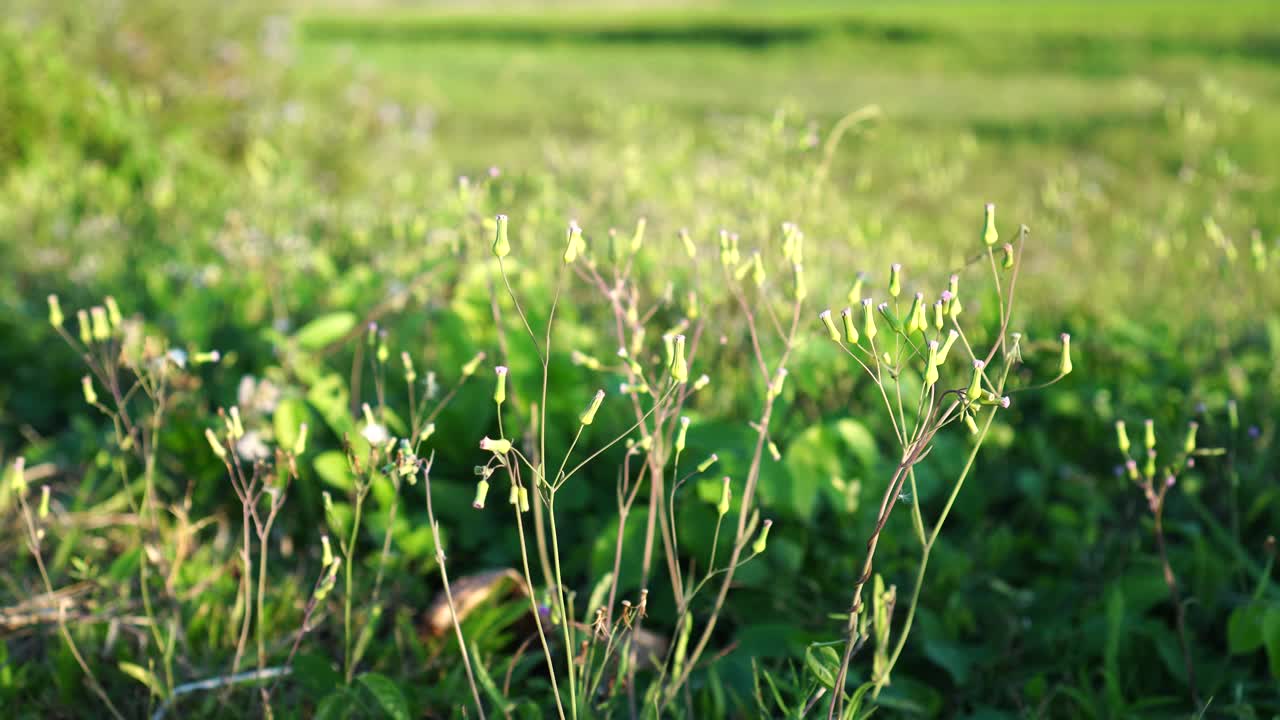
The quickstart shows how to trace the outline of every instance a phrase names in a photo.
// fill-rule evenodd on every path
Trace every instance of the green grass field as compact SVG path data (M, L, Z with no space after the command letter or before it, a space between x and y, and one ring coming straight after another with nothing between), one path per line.
M1276 435L1280 413L1280 9L1260 0L1010 1L547 3L225 2L92 4L23 0L0 21L0 646L0 716L373 718L1272 717L1280 713L1280 592L1272 576L1280 508Z

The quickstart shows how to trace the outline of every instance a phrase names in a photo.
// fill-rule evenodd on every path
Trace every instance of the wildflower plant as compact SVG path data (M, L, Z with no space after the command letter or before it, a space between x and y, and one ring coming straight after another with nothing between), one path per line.
M1011 330L1021 258L1030 231L1023 225L1006 250L999 250L994 205L986 205L980 238L985 248L970 263L989 268L997 325L981 345L974 327L983 321L970 313L960 322L965 308L987 302L982 295L961 290L961 273L951 274L947 286L931 299L921 292L903 296L904 270L897 262L891 266L887 283L888 300L861 297L861 311L844 308L839 326L829 309L818 314L825 334L851 358L875 387L889 419L899 458L885 488L848 608L843 654L831 673L834 677L816 692L810 706L829 690L828 718L847 718L857 713L864 693L869 690L874 698L891 680L891 674L902 653L914 621L932 551L996 418L1010 408L1015 393L1054 384L1073 372L1069 334L1059 337L1057 374L1039 385L1013 384L1025 375L1015 372L1022 360L1023 336ZM920 551L917 575L895 640L891 625L897 595L895 585L885 586L875 567L876 550L891 515L902 498L909 498L911 522ZM934 520L927 519L917 491L916 467L928 458L940 433L960 428L973 439L963 465L958 468L945 503ZM851 661L869 640L874 647L871 677L852 697L845 692ZM868 606L866 584L875 582ZM864 286L860 275L854 287Z

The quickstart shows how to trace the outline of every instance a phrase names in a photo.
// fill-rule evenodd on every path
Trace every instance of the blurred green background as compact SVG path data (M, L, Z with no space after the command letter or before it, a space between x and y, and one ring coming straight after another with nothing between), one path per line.
M110 693L133 717L147 713L147 690L117 666L155 656L146 632L118 633L139 607L137 533L109 518L126 506L107 423L80 400L80 361L47 327L45 297L55 291L72 310L113 297L179 348L221 350L227 361L194 371L162 441L161 496L178 506L192 483L191 516L212 518L162 602L183 629L177 653L184 681L222 672L234 647L235 552L225 544L240 511L201 435L217 407L235 403L242 376L271 379L296 416L311 419L313 455L281 518L271 608L274 659L284 659L317 567L321 489L342 495L342 472L329 472L343 423L330 420L323 389L339 387L338 408L371 396L349 382L362 322L376 318L393 343L453 384L464 361L498 345L489 310L488 216L510 214L525 306L544 318L567 220L577 219L594 239L646 216L655 256L637 265L638 283L655 298L697 288L711 308L725 293L707 278L716 230L731 227L752 247L775 250L781 222L796 221L808 236L809 327L774 434L784 456L762 475L762 502L778 524L769 555L742 572L717 639L726 655L695 678L685 717L788 716L753 680L753 660L773 674L785 701L805 697L805 646L835 639L894 454L875 392L822 338L816 312L841 307L858 272L881 294L889 263L902 262L912 287L937 288L975 252L983 202L997 203L1003 236L1031 227L1017 310L1030 368L1052 374L1058 331L1073 333L1077 370L1057 386L1018 398L1009 422L998 423L936 552L914 633L880 710L893 717L1189 717L1174 621L1141 493L1115 476L1114 420L1153 417L1166 438L1198 418L1204 444L1230 450L1191 472L1171 496L1166 522L1209 716L1252 718L1280 714L1280 598L1263 541L1280 526L1276 478L1280 333L1280 8L1268 1L1119 0L661 3L115 2L14 1L0 25L0 460L24 456L52 488L60 520L46 549L55 587L74 587L88 621L72 627ZM449 640L420 637L421 612L439 593L420 490L412 491L399 512L383 610L357 608L371 634L364 666L390 676L424 717L445 717L469 696ZM516 563L515 531L502 515L470 512L476 441L494 427L488 386L470 383L439 419L436 503L457 577ZM78 667L48 623L0 626L0 704L23 717L92 716ZM708 368L714 389L693 408L696 452L719 452L728 475L744 472L752 417L765 390L749 370L742 319L728 312L707 327L724 345ZM562 448L600 378L569 362L569 349L611 355L607 311L581 287L563 304L549 421ZM568 582L584 597L613 562L615 453L565 500ZM43 593L6 480L0 500L0 605L14 611ZM331 616L303 642L311 679L288 683L277 716L310 716L321 701L341 642ZM499 676L519 636L517 602L468 620L468 631ZM907 594L917 552L905 514L887 528L878 571ZM921 476L920 503L937 513L967 445L946 436ZM679 519L690 557L704 554L717 486L691 488ZM513 698L530 717L549 705L533 656L521 660ZM361 573L371 576L391 501L376 491ZM226 704L202 697L180 707L189 716L235 716L251 705L248 691ZM707 248L703 266L663 261L684 226ZM536 358L516 347L510 365L525 394L536 389ZM625 428L625 413L608 411L598 442ZM268 436L279 426L267 410L256 420ZM671 607L655 606L655 629L671 621ZM177 522L154 542L177 547ZM1238 402L1240 425L1227 423L1227 402Z

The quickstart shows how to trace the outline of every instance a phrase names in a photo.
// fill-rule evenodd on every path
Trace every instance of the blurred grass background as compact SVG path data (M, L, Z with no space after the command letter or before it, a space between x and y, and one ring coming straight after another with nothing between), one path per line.
M1019 222L1032 228L1021 300L1027 338L1041 345L1065 327L1076 337L1077 370L1068 383L1017 403L1017 424L1003 425L939 552L916 637L886 701L895 713L971 717L1171 716L1180 713L1180 660L1139 496L1113 479L1112 421L1153 416L1167 429L1198 415L1210 436L1239 450L1236 476L1214 465L1188 483L1171 510L1174 560L1187 584L1196 647L1215 712L1242 719L1275 713L1280 634L1259 625L1279 605L1261 543L1277 526L1275 393L1280 389L1280 249L1280 13L1273 2L902 0L884 3L586 3L190 2L22 2L0 24L0 460L47 464L68 518L92 518L122 506L100 418L79 404L77 358L54 342L43 320L48 292L77 308L110 293L176 342L235 355L228 369L202 375L167 444L169 492L198 477L197 508L225 518L229 493L198 438L214 407L233 402L241 375L268 376L302 399L322 376L348 374L351 348L302 357L292 339L313 318L364 314L434 267L444 279L383 320L398 341L446 373L496 340L483 320L483 226L458 203L458 176L469 177L477 213L509 212L530 268L554 267L568 217L598 236L647 216L656 250L675 250L674 230L687 226L705 243L726 226L768 250L782 220L796 220L809 236L814 308L842 307L856 272L881 285L888 263L904 262L911 282L935 288L972 253L982 203L996 201L1006 237ZM752 717L750 658L760 658L780 674L809 641L830 640L868 528L884 461L833 443L850 416L883 441L872 398L828 347L802 347L781 436L787 457L761 484L782 529L772 564L745 574L724 636L727 701L702 692L694 707ZM393 675L419 707L445 707L464 690L458 670L412 638L418 611L434 597L431 548L415 507L393 567L394 616L380 625L368 665ZM441 420L440 510L462 573L511 564L511 528L467 514L475 441L492 422L481 387ZM75 715L87 694L54 633L6 630L0 697L25 716ZM136 538L122 529L77 530L63 534L54 573L71 578L77 557L113 571L85 574L103 615L136 610L138 590L117 558L137 558ZM726 348L699 450L721 450L732 473L744 417L762 392L733 359L743 329L726 319ZM283 532L301 548L297 567L278 565L284 596L271 610L282 639L297 624L324 477L307 467ZM601 488L565 502L581 521L570 533L572 582L585 593L608 562L612 488L604 471ZM223 667L234 586L222 583L181 617L193 627L183 651L186 672L197 678ZM41 592L18 535L10 532L1 601L8 607ZM570 426L595 381L560 357L557 377L572 387L551 411ZM565 310L569 340L608 353L587 295ZM648 263L639 272L653 294L698 282L697 265ZM828 183L810 182L840 118L871 105L879 111L833 146ZM886 540L884 571L906 588L913 556L907 527ZM141 713L146 695L101 652L107 684ZM190 583L235 565L208 542ZM1236 399L1255 438L1222 422L1226 400ZM290 697L305 717L321 690L302 684ZM921 502L937 505L941 474L922 478ZM335 637L321 630L309 652L331 658ZM105 626L77 629L89 647L105 647ZM505 629L479 638L487 654L506 648ZM531 276L523 290L545 300L547 285ZM938 450L941 466L964 449L960 442ZM315 440L318 451L338 446L332 429ZM146 658L143 640L115 652ZM211 702L189 712L234 714Z

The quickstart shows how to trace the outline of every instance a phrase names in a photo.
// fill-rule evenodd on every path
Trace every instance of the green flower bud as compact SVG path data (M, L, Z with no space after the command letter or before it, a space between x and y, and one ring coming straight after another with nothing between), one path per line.
M110 339L111 331L105 308L99 306L95 306L90 309L92 320L92 336L94 340L103 341Z
M984 213L984 224L982 237L985 243L989 246L993 245L998 242L999 238L995 223L995 205L992 203L986 203Z
M514 506L518 506L519 498L519 486L513 482L509 488L508 504Z
M675 447L677 454L682 453L686 446L687 432L691 422L688 417L682 416L679 422L680 426L676 436Z
M865 273L858 273L847 297L848 301L851 306L859 302L862 297L862 293L865 277Z
M938 351L939 345L936 340L929 341L929 353L926 365L926 371L924 379L926 387L930 388L934 386L939 379L938 364Z
M940 365L945 362L949 352L956 339L959 337L959 332L954 329L949 331L947 338L939 350L937 362Z
M699 307L698 296L695 291L690 291L687 296L686 313L690 319L697 319L699 316Z
M428 423L419 434L418 441L421 442L427 442L437 429L435 423Z
M634 254L642 248L647 224L647 219L641 216L637 221L636 227L630 245L630 252Z
M761 254L758 251L753 254L752 261L752 276L754 284L759 288L764 286L766 278L766 273Z
M211 448L216 456L220 459L226 459L226 449L222 442L216 435L212 429L205 428L205 436Z
M92 334L89 316L88 312L84 310L78 310L77 315L79 338L82 343L87 345L93 342Z
M463 378L467 378L474 374L485 358L485 352L480 352L469 361L462 367L461 374Z
M868 339L869 343L873 341L878 332L874 319L872 308L872 298L865 298L862 300L863 314L863 333Z
M91 406L98 404L98 397L95 390L91 376L86 375L82 377L82 387L84 398L87 404Z
M675 338L675 351L674 358L671 364L671 374L676 383L682 384L686 383L688 379L688 367L685 354L686 339L684 335L677 335Z
M231 424L231 432L233 439L240 440L246 434L241 419L240 413L237 406L232 406L229 411Z
M898 297L901 291L901 263L892 263L888 287L888 292L893 297Z
M1198 429L1198 423L1194 421L1189 423L1186 437L1184 443L1184 452L1187 454L1191 454L1196 448L1196 437Z
M493 399L496 404L501 405L505 400L507 396L506 383L508 372L508 368L504 366L495 366L496 381L495 389Z
M984 361L980 360L974 360L971 380L966 393L966 399L970 402L974 402L978 400L981 394L983 375Z
M321 538L322 544L322 567L326 568L334 562L334 557L329 537L327 534L322 534Z
M687 228L681 228L679 232L679 237L684 247L687 254L690 259L696 259L697 249Z
M779 449L774 441L770 440L767 444L767 448L772 458L775 462L780 461L782 457Z
M123 329L123 319L122 314L115 298L109 295L105 298L104 303L106 307L107 316L111 326L117 330Z
M25 457L19 457L14 460L11 478L11 486L14 492L20 496L25 496L27 489L27 483L25 475Z
M1002 267L1005 269L1012 269L1014 265L1014 250L1012 245L1006 242L1003 246L1003 254Z
M497 455L505 455L511 450L512 446L511 441L504 439L492 439L485 436L480 443L480 449L492 452Z
M729 512L731 505L731 479L727 476L723 478L722 491L717 508L718 514L722 517Z
M964 413L964 423L972 435L976 435L980 432L972 413Z
M805 281L802 264L796 262L793 266L794 274L794 299L798 302L802 302L807 296L807 287Z
M945 319L944 304L942 300L938 300L933 304L934 312L934 324L936 329L940 331L942 330L945 324Z
M709 384L710 380L709 375L703 374L696 380L693 386L694 391L700 390L704 388Z
M1117 420L1115 424L1117 439L1117 444L1119 449L1122 454L1128 455L1131 445L1124 420Z
M1061 334L1062 347L1059 372L1060 376L1065 376L1071 373L1073 368L1070 350L1070 335L1066 333Z
M300 424L297 436L292 451L295 456L299 456L305 453L307 444L308 430L308 424L304 422Z
M882 302L877 308L882 317L888 322L891 331L902 333L903 329L899 319L890 308L888 302Z
M845 308L841 314L845 334L845 338L847 343L856 345L859 341L860 337L858 331L853 323L852 312L851 308Z
M498 214L495 219L496 223L495 238L493 245L493 254L500 259L504 258L510 254L511 250L511 246L508 237L508 217L504 214Z
M518 501L517 505L519 512L524 513L529 512L530 508L528 492L525 487L522 486L518 488Z
M826 309L818 315L825 326L832 341L836 342L840 342L840 333L835 324L830 310Z
M585 243L582 236L582 231L575 221L571 221L568 226L566 248L563 258L565 264L572 264L586 250Z
M1156 438L1154 428L1154 422L1151 418L1144 421L1144 446L1148 451L1156 447Z
M704 472L718 461L718 455L713 453L701 462L697 467L697 472Z
M761 530L753 544L752 549L754 554L762 554L766 549L768 535L772 525L772 519L767 519L763 521Z
M411 385L416 381L417 376L411 356L408 352L402 352L401 357L406 384Z
M484 509L485 503L490 486L486 479L481 479L477 484L475 494L472 505L474 509Z
M1156 468L1156 462L1157 454L1154 449L1147 450L1147 459L1144 468L1144 474L1149 480L1155 476Z
M191 361L193 365L200 365L218 363L221 359L221 353L216 350L204 352L198 352L191 356Z
M54 328L63 326L65 318L61 308L59 299L56 294L50 294L47 299L49 311L49 322Z
M41 490L41 498L38 509L37 515L39 519L43 521L48 517L50 509L50 487L47 485L42 485Z
M592 424L605 396L605 392L601 389L596 393L587 409L581 414L580 421L582 425L587 426Z
M923 299L923 293L917 292L908 316L908 321L907 330L908 334L917 332L923 334L927 328L927 323L924 310Z

